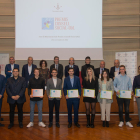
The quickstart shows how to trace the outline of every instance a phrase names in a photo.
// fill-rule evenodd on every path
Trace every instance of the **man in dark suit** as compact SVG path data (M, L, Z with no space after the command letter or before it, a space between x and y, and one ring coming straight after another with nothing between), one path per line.
M75 76L74 74L74 70L73 68L69 68L68 72L69 74L69 76L64 79L64 85L63 89L64 93L65 96L67 101L68 115L68 123L69 121L68 127L69 129L72 125L72 106L73 104L74 112L74 122L77 127L81 127L80 126L78 123L78 114L79 104L81 93L81 88L80 81L79 77ZM78 89L79 95L77 98L69 98L67 94L67 90L71 90L73 89Z
M47 94L49 102L49 126L48 126L49 128L52 127L53 121L53 109L55 104L55 113L56 123L56 127L60 128L58 127L60 127L59 122L59 114L60 100L62 96L62 94L60 98L51 98L50 95L50 90L62 90L62 83L61 79L57 78L57 69L53 68L52 71L51 76L52 74L52 78L47 81Z
M8 104L9 102L10 110L10 123L8 127L8 129L12 128L14 124L14 113L15 107L17 104L18 111L18 115L19 127L22 128L23 128L23 123L22 125L23 117L23 105L26 100L25 95L26 83L25 78L19 76L19 69L15 68L13 70L13 77L9 78L7 81L6 89L8 97L7 100Z
M34 69L38 67L37 66L33 64L33 58L32 57L28 57L28 64L25 64L22 69L22 77L24 77L26 81L26 87L28 87L28 83L30 79L34 77Z
M119 71L120 61L116 59L114 62L114 66L112 67L111 67L109 75L111 79L112 78L114 80L116 74L116 77L119 73Z
M105 62L103 61L100 62L100 67L95 69L95 75L97 78L101 78L101 75L104 70L106 70L108 73L109 75L109 69L105 68Z
M94 66L89 64L91 63L91 60L89 56L88 55L85 59L85 66L84 64L81 68L81 76L83 80L84 80L84 79L86 76L86 71L88 67L91 67L93 70L94 72Z
M57 78L58 78L62 80L63 74L63 65L61 64L59 64L59 58L60 57L56 56L54 58L54 65L53 63L50 67L50 77L52 77L51 72L52 74L52 70L53 68L57 69L58 75L57 73Z
M0 74L0 122L1 120L1 113L2 101L5 90L5 82L6 80L4 76ZM0 127L4 126L4 125L0 123ZM1 65L0 67L0 73L1 71Z
M13 76L12 73L13 69L15 68L19 69L19 65L18 64L14 64L15 62L15 61L14 57L11 57L9 58L10 64L7 64L5 68L6 82L7 80L7 79Z
M70 67L74 69L74 75L79 77L79 67L76 65L74 65L75 62L73 57L69 58L69 66L68 64L65 68L65 77L69 76L69 75L68 71Z

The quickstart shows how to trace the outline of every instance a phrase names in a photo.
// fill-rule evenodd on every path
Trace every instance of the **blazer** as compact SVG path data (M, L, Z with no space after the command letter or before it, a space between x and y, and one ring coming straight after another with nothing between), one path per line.
M74 67L74 75L79 77L79 67L76 65L74 65L73 69ZM69 76L68 72L69 66L68 64L65 68L65 77L68 77Z
M11 77L7 80L6 91L8 96L7 101L8 103L13 104L16 102L13 98L12 100L12 96L18 95L20 96L18 100L17 99L17 103L18 103L20 104L25 102L26 100L25 96L26 84L25 78L19 76L16 82L14 78L15 77Z
M62 91L62 80L58 78L57 77L57 81L56 88L54 85L52 77L51 79L48 79L47 84L47 96L51 95L50 94L50 91L51 89L60 90ZM53 100L53 98L48 98L49 100ZM55 98L58 100L60 100L60 98Z
M140 89L140 75L138 75L134 77L133 86L133 91L135 95L135 90L136 88ZM140 97L139 96L139 98L140 98Z
M4 96L3 95L5 91L6 85L6 82L5 84L6 80L5 76L4 76L0 74L0 95Z
M12 73L7 71L11 71L11 64L7 64L5 68L6 82L7 80L7 79L11 77ZM18 64L14 64L14 68L15 68L19 69L19 65Z
M78 77L74 75L74 81L73 88L70 81L70 77L69 76L64 79L64 84L63 89L65 97L67 94L67 90L76 89L78 89L80 97L81 95L81 88L80 81L79 77ZM78 97L78 99L79 99L79 98Z
M58 71L57 78L61 79L62 81L63 73L63 65L62 64L58 64ZM52 77L51 72L52 74L52 69L55 68L55 64L52 64L50 67L50 77Z
M86 72L87 68L88 68L86 64L82 66L81 69L81 76L83 80L84 80L86 76ZM94 72L94 66L92 65L88 66L91 67L93 70Z
M22 69L22 77L24 77L26 82L26 87L28 87L28 81L32 78L34 77L34 69L38 67L37 66L33 64L32 65L32 70L30 75L29 76L28 68L28 64L25 64Z
M99 78L100 70L100 68L96 68L95 71L95 75L98 79ZM109 75L109 69L105 68L103 69L106 70L108 73Z
M112 79L110 77L109 81L106 82L106 90L111 90L112 92L112 97L113 97L114 91L114 87ZM102 85L103 81L100 80L102 79L98 79L99 88L100 92L102 89ZM97 98L99 103L102 103L102 99L100 98L100 94L99 92ZM111 99L106 99L106 103L112 103L113 102L113 98L110 100Z

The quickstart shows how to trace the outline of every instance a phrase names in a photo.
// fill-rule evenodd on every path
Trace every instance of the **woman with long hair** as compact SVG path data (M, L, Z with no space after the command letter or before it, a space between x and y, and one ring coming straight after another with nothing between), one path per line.
M86 89L94 89L95 91L95 97L85 97L83 98L83 102L85 102L86 111L87 123L87 127L95 128L94 127L95 111L96 104L97 100L98 88L98 80L95 76L93 69L90 67L88 68L87 68L86 72L86 76L84 80L83 81L83 88ZM92 111L91 116L91 123L90 120L90 105L91 107L91 113Z
M101 79L98 79L99 85L99 93L97 98L99 103L100 103L101 113L101 119L103 122L103 127L109 127L110 116L111 104L113 102L113 98L111 99L102 99L100 98L100 94L102 90L107 90L112 91L112 96L114 93L114 87L112 79L110 78L109 77L108 71L104 70L101 75ZM106 124L105 121L105 111L106 113Z

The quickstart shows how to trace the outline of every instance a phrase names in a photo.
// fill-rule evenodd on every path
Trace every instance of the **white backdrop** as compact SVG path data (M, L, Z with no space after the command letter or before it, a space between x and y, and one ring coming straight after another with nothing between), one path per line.
M132 84L133 82L134 77L137 75L137 51L132 51L134 52L116 52L116 59L119 59L120 61L120 65L125 65L127 74L131 79Z
M0 54L0 60L1 70L1 74L5 76L5 68L6 64L10 63L9 62L9 54Z

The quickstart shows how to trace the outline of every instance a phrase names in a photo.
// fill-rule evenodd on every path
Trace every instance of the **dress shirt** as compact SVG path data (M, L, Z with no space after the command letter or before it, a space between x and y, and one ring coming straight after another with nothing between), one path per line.
M32 64L30 67L28 64L28 70L29 76L31 74L32 68Z
M73 88L74 81L74 77L72 78L70 78L70 81Z
M101 75L104 70L104 68L100 68L100 73Z
M57 83L57 77L56 79L52 78L53 79L54 87L56 87Z
M70 68L73 68L73 65L69 65Z
M14 64L11 64L11 73L12 73L14 68ZM11 77L13 77L13 74L11 74Z
M117 70L119 74L119 66L117 69L115 66L115 73Z
M132 90L132 85L130 77L129 77L125 74L123 77L120 73L119 75L115 77L114 82L114 88L116 92L120 90Z

